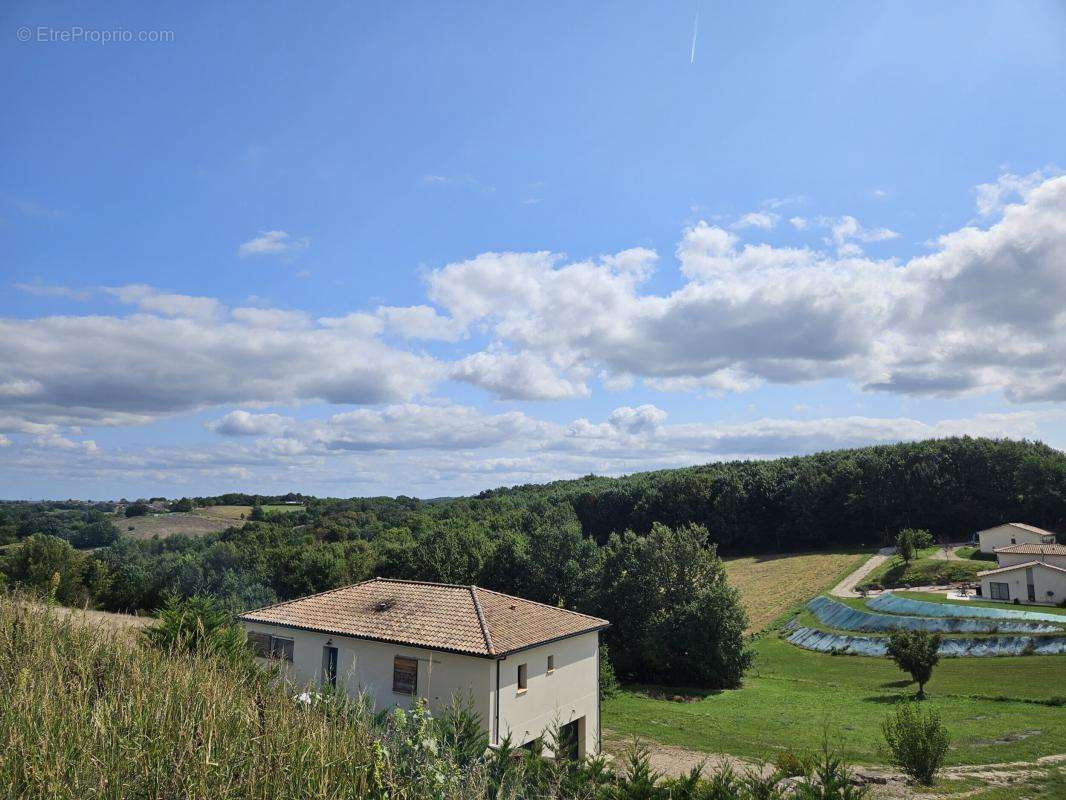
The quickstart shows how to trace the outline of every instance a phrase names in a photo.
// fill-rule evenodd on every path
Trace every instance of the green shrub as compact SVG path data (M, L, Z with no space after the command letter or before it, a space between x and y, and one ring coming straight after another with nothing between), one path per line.
M936 710L931 708L925 711L915 703L904 701L882 722L882 729L894 763L919 782L928 785L932 784L947 752L949 744L949 736Z
M620 688L609 654L608 647L601 644L599 655L599 696L601 700L606 700L614 696L619 692Z
M251 663L251 651L247 648L245 632L233 621L231 616L220 609L213 599L201 595L185 599L174 597L168 598L159 614L159 623L146 629L143 634L149 643L167 651L182 650L190 652L203 652L222 657L230 661Z
M805 776L810 774L814 769L816 762L815 758L809 754L799 754L789 748L775 753L774 762L775 770L781 776L788 777Z
M472 695L465 698L453 697L449 705L435 720L437 735L443 747L452 753L460 766L465 768L482 758L489 747L488 735L482 728L480 715L474 709L474 699Z
M128 505L125 510L125 517L130 518L140 516L146 516L150 510L147 504L140 502L135 502Z
M843 758L833 752L825 740L820 758L816 761L812 773L801 783L797 785L793 797L797 800L861 800L867 793L867 788L856 786L852 784L850 771Z

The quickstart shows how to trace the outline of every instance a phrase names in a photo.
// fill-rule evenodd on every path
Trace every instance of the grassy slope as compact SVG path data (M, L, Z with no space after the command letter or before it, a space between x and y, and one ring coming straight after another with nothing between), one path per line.
M728 559L724 563L728 579L740 592L743 604L749 615L749 632L760 631L772 621L809 598L812 594L827 588L838 582L839 578L857 568L869 555L855 552L817 553L773 556L775 555Z
M930 557L937 548L928 548L921 551L919 557L906 564L896 555L870 573L859 585L860 587L879 586L885 588L893 588L905 585L939 585L961 581L974 581L978 572L989 568L987 562L976 560L943 560Z
M899 698L914 693L893 663L885 659L823 655L795 648L770 633L755 644L758 660L742 689L708 696L691 704L657 700L630 690L603 704L603 725L614 736L637 736L692 749L758 758L770 748L817 749L825 731L850 759L860 763L882 763L880 722ZM964 764L1022 760L1066 752L1066 709L1036 703L1065 693L1066 656L943 660L929 685L930 704L940 711L955 742L948 763ZM995 742L1001 736L1038 731L1016 742Z
M115 516L113 522L123 534L140 539L148 539L158 536L162 538L173 535L200 536L223 530L235 523L231 520L219 517L213 517L191 513L174 512L134 517Z

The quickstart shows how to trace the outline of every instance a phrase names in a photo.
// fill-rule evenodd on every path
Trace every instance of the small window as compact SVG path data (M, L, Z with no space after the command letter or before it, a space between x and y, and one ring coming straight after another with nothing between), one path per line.
M555 670L555 664L554 655L549 655L547 658L547 674L552 674Z
M995 600L1009 600L1009 583L991 582L989 583L990 595L990 599Z
M393 692L401 694L414 695L417 690L417 679L418 663L416 659L397 656L394 659Z
M285 638L270 636L270 658L284 661L293 662L294 656L294 640L289 638Z
M518 691L523 693L527 688L527 664L520 664L518 667Z

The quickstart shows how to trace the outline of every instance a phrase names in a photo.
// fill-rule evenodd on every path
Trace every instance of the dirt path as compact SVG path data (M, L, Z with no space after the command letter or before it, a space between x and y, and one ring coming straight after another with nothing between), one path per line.
M858 583L895 553L896 547L886 547L879 550L877 554L873 556L853 572L846 577L836 586L831 590L831 594L840 597L860 597L859 593L854 589Z
M656 771L667 777L682 777L698 767L708 776L727 766L741 776L753 772L766 776L772 773L773 765L722 753L709 753L644 740L640 743L649 749L649 764ZM1011 762L980 765L962 765L945 768L941 774L941 780L978 779L987 786L1016 784L1028 776L1040 775L1050 768L1066 763L1066 754L1044 756L1030 762ZM922 789L914 785L899 771L889 767L853 766L849 767L853 776L871 789L870 800L888 800L892 798L912 798L926 800L943 797L942 793ZM613 738L605 730L604 752L615 762L616 768L623 766L626 749L632 741Z
M959 561L964 560L956 553L956 549L967 545L964 541L959 543L952 543L948 545L946 549L941 547L930 557L934 560Z
M675 746L667 745L641 739L641 744L649 748L649 763L654 770L668 777L680 777L689 773L695 768L701 767L706 775L712 774L728 766L741 776L753 771L765 776L773 771L772 765L727 754L697 751ZM611 758L619 768L623 766L627 748L632 744L632 740L623 740L609 737L605 731L603 751Z

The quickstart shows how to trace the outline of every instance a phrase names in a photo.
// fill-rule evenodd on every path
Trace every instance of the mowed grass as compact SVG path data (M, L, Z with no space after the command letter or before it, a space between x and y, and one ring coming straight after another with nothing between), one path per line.
M119 530L134 538L149 539L157 536L163 538L173 535L200 536L224 530L234 525L239 526L251 516L252 506L238 505L217 505L194 509L190 512L161 513L129 518L119 515L115 515L114 522ZM303 510L304 505L278 504L262 505L264 513L286 513Z
M900 698L913 696L914 688L890 660L849 656L831 656L798 649L770 633L754 643L758 659L741 689L706 696L692 703L653 699L631 687L603 704L603 724L608 737L636 737L695 750L764 760L774 749L818 750L824 733L853 763L885 764L880 723ZM1034 759L1041 756L1066 753L1066 706L1052 707L1053 697L1066 695L1066 656L1034 656L1026 657L943 659L928 686L928 706L938 709L952 736L952 746L947 758L948 764L981 764Z
M870 555L853 552L821 552L781 555L773 555L728 559L724 563L729 582L739 590L743 604L749 616L749 633L761 630L778 617L838 582L847 574L858 568Z
M196 515L215 519L234 520L247 519L251 514L253 506L244 505L217 505L193 509L191 513ZM304 510L304 505L280 504L267 504L262 506L264 513L284 513Z
M157 536L161 538L179 534L195 537L220 531L240 522L228 518L179 512L154 514L129 518L119 515L112 520L123 534L139 539L150 539Z

